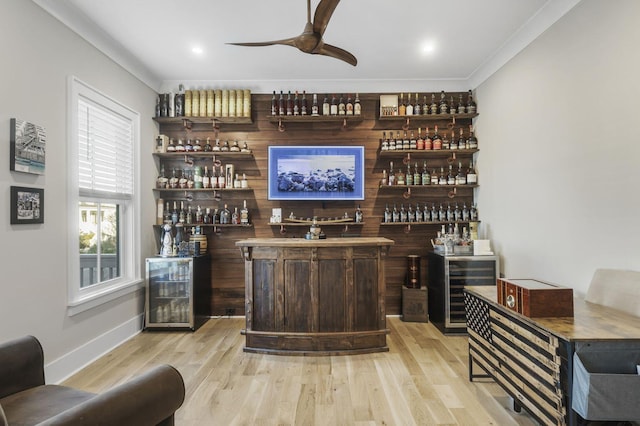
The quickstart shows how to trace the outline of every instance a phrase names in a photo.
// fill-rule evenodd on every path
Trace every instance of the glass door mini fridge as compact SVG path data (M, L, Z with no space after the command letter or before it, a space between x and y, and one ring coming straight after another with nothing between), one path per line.
M209 302L210 276L210 264L208 256L198 256L196 257L155 257L146 259L146 292L145 329L188 329L195 330L210 316L207 307Z

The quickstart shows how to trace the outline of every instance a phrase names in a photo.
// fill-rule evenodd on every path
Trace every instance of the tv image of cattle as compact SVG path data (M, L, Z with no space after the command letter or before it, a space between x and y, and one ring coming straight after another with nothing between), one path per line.
M278 159L278 171L277 190L285 192L353 192L356 187L355 183L356 175L354 155L331 155L310 157L293 155L289 157Z

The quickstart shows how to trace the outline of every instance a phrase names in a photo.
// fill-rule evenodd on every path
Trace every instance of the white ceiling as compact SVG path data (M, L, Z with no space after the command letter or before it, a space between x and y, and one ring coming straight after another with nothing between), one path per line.
M474 88L523 48L581 0L344 0L337 7L324 35L325 42L347 50L356 56L359 64L355 67L331 57L305 54L290 46L246 47L225 45L229 42L267 41L295 36L302 32L306 19L306 0L32 0L156 90L171 87L178 81L204 82L209 81L243 83L257 92L270 92L275 84L293 84L297 81L350 86L361 91L382 91L389 81L395 87L400 81L410 91L415 85L446 89ZM424 45L433 44L432 54L424 54ZM193 54L191 50L196 45L203 50L201 55ZM312 16L319 0L311 0Z

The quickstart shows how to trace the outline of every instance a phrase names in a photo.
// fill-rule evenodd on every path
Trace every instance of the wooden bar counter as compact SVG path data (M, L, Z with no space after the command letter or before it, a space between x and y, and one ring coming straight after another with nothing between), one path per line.
M286 238L255 238L238 241L245 263L245 295L246 329L242 331L246 335L245 351L261 353L315 355L353 354L389 351L386 342L385 283L384 258L395 241L384 238L354 237L313 240Z

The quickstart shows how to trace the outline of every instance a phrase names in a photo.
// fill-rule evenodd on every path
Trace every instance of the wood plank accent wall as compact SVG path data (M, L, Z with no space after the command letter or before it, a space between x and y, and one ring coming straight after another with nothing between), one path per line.
M225 315L231 308L236 315L244 315L244 264L239 250L234 244L237 240L254 237L303 238L308 227L288 227L283 235L279 227L269 225L272 208L280 207L285 218L292 212L299 217L339 217L347 211L352 218L358 203L364 214L364 225L349 227L346 233L340 226L322 228L327 237L354 236L378 236L393 239L395 243L386 260L386 301L387 315L401 314L401 288L405 280L408 255L421 255L421 284L426 287L426 254L432 250L430 241L441 227L437 225L414 225L408 233L404 226L380 226L386 203L392 207L394 203L407 205L439 203L466 204L470 208L473 201L473 188L459 188L456 198L447 198L450 188L444 187L412 190L411 198L404 200L402 188L379 190L383 169L389 169L389 158L378 159L380 140L383 131L402 131L403 121L377 121L380 93L360 94L363 121L349 123L345 130L339 122L285 123L285 132L280 132L277 125L269 121L271 94L252 94L252 124L220 124L220 141L246 141L253 152L253 158L233 160L237 172L246 174L252 191L222 192L220 201L199 195L189 202L194 208L199 204L203 207L241 207L243 200L247 200L253 228L219 228L220 233L213 233L212 228L205 228L208 233L208 250L211 257L211 316ZM271 145L352 145L365 147L365 201L267 201L267 147ZM193 124L189 131L179 123L160 124L159 132L175 139L199 138L204 143L208 137L214 142L214 130L211 124ZM452 120L410 122L410 131L429 126L432 134L434 124L450 133L447 126ZM428 169L449 167L445 157L427 158ZM463 127L467 137L470 119L458 120L454 129L457 136L459 127ZM402 162L403 154L393 159L396 171L399 166L406 167ZM412 158L412 164L417 161L421 170L423 161ZM172 166L165 164L166 172L170 176ZM182 193L175 193L176 200L184 199ZM468 158L463 158L463 166L468 167ZM184 167L180 162L176 159L177 167ZM318 94L320 103L325 94ZM165 202L174 200L165 196ZM453 167L457 171L457 160ZM459 99L456 92L453 99Z

